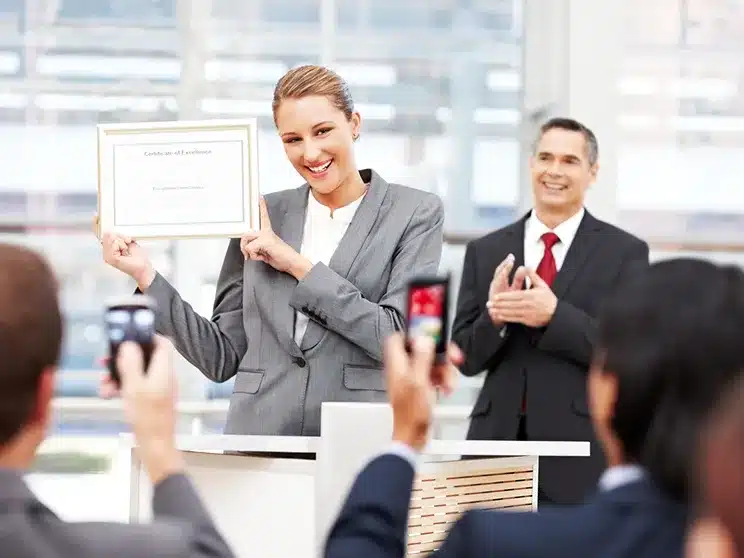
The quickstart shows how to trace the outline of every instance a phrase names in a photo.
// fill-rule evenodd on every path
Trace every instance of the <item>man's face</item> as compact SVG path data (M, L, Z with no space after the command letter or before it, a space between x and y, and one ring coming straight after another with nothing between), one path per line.
M578 211L584 204L586 191L596 178L598 166L589 162L586 140L581 133L562 129L556 128L548 130L539 140L534 153L530 160L530 166L535 206L551 211Z

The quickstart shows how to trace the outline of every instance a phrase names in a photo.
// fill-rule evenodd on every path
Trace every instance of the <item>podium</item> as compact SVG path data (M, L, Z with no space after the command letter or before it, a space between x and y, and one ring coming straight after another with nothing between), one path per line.
M391 443L392 411L385 403L323 403L320 437L245 436L225 435L187 436L178 438L177 445L184 453L188 474L219 528L239 557L272 556L292 556L298 558L314 558L321 554L326 536L357 474L369 459L383 452ZM591 449L588 442L467 441L431 439L423 453L414 488L409 519L408 548L410 556L436 548L443 539L450 524L466 509L473 507L531 510L537 509L538 469L540 456L587 457ZM132 436L122 436L122 449L129 464L129 522L144 522L151 518L151 486L134 449ZM294 458L292 454L310 454L310 459ZM276 453L291 454L287 457L261 456ZM460 460L461 455L471 456L468 460ZM434 415L447 414L445 409Z

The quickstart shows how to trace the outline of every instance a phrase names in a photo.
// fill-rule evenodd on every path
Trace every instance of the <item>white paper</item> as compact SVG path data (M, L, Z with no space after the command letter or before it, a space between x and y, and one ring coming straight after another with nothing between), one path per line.
M141 239L216 236L236 237L258 228L258 218L257 133L255 119L234 121L163 122L144 124L99 125L99 215L102 232L113 232Z
M114 227L148 225L208 224L242 223L246 218L244 212L243 172L246 165L242 155L245 150L241 140L219 140L210 142L156 143L114 145Z

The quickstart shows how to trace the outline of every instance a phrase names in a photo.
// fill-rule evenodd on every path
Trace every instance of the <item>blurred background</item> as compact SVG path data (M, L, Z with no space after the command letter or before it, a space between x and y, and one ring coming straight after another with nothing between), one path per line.
M439 193L445 201L447 245L442 266L458 276L466 241L509 222L531 206L526 159L540 123L551 116L568 115L589 124L599 138L601 171L589 201L589 210L649 240L655 259L686 252L721 261L744 262L744 191L735 185L744 155L744 0L221 0L0 0L0 231L3 240L39 247L52 261L61 280L67 331L57 393L55 435L32 480L54 508L70 518L121 518L123 513L116 498L94 499L105 490L116 490L110 475L117 433L123 431L118 403L97 399L99 359L106 354L100 312L107 297L132 291L131 281L104 265L91 227L97 204L96 123L255 116L260 119L260 182L263 193L297 186L302 182L286 161L271 118L271 97L274 84L287 69L305 62L332 66L349 82L364 124L357 150L360 165L374 167L384 178ZM208 315L226 242L197 240L148 244L157 267L201 313ZM180 360L182 431L192 433L221 431L231 383L214 385ZM446 403L464 408L472 404L480 379L466 380ZM90 478L98 471L102 489L91 489Z

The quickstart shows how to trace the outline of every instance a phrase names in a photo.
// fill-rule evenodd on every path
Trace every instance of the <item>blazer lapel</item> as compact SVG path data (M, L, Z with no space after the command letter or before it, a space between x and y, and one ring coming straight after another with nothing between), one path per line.
M569 248L562 266L555 279L552 288L556 296L560 298L564 296L572 282L583 267L586 260L596 247L601 236L597 232L601 230L602 224L587 211L584 216L580 224L575 237Z
M387 182L373 171L366 169L360 172L364 181L369 184L367 192L332 257L328 267L342 277L348 278L351 267L376 222L389 186ZM302 350L308 350L319 342L326 330L323 326L311 320L301 343Z
M524 246L525 224L530 214L530 211L521 218L506 229L508 240L507 251L515 256L515 261L509 281L513 281L514 274L519 267L524 265ZM499 254L498 259L494 267L498 266L506 255Z
M292 356L301 356L300 348L294 340L295 311L288 303L297 284L296 279L287 273L272 272L272 284L265 285L271 291L264 294L266 300L271 300L270 316L277 322L277 332ZM289 245L297 251L301 250L302 239L307 210L307 197L309 193L309 187L305 185L294 190L288 198L281 215L270 215L276 234Z

